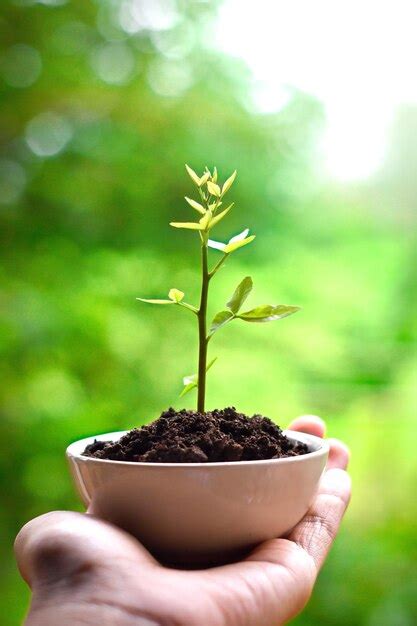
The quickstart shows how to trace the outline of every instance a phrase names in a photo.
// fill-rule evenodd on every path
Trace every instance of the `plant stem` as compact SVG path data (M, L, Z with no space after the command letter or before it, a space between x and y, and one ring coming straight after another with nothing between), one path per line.
M224 262L227 258L227 256L229 255L225 254L224 255L217 263L214 267L209 273L209 278L213 278L212 277L220 268Z
M202 278L200 304L198 312L199 342L198 382L198 392L197 411L204 412L205 406L206 372L207 352L207 343L208 345L206 323L207 325L207 308L209 279L208 264L207 241L205 237L201 244L201 256Z

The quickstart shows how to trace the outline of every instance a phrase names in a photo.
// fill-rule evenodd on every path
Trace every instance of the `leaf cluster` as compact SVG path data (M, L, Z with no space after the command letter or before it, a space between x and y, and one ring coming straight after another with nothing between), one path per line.
M210 248L222 252L222 256L211 270L207 270L206 281L210 281L222 266L224 262L232 253L249 244L255 239L255 235L249 235L249 229L245 228L242 232L232 237L226 242L220 242L210 238L210 232L229 212L234 207L234 202L223 208L224 197L233 185L237 174L235 170L221 186L218 180L218 174L216 166L212 173L207 167L200 177L190 166L186 165L186 170L194 184L198 194L198 200L185 196L186 203L200 215L198 221L182 222L170 222L171 227L197 231L203 248ZM226 308L220 311L214 316L204 340L206 345L218 330L235 319L253 323L263 323L284 318L299 310L299 306L280 304L276 305L264 304L244 311L240 311L253 288L252 278L248 275L239 284L226 304ZM144 302L164 305L173 304L186 308L198 316L205 315L206 311L184 301L184 292L172 287L168 294L168 299L151 299L137 298ZM197 373L183 378L184 387L181 396L198 387L199 382ZM203 376L210 369L215 362L216 357L200 370Z
M226 324L235 319L239 319L248 322L262 323L277 320L285 317L294 313L301 308L293 305L271 305L267 304L258 306L249 310L242 312L240 310L253 288L252 278L247 275L239 284L236 288L232 296L226 305L227 309L222 310L216 314L211 324L209 334L210 337L222 327Z

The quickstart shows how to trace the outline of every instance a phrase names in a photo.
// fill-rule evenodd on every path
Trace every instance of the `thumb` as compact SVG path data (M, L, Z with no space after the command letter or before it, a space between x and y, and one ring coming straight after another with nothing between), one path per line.
M24 526L15 540L15 550L18 566L22 576L32 589L47 585L58 586L64 582L78 584L85 578L105 569L107 565L114 565L115 559L126 559L129 555L136 564L155 562L149 553L131 536L117 528L92 516L73 512L52 512L34 519Z
M56 626L62 624L92 626L98 623L102 626L129 623L120 593L115 588L122 581L127 587L138 565L148 565L156 563L146 550L132 537L109 524L91 516L72 512L53 512L34 519L22 529L16 539L15 549L18 566L22 575L33 591L33 595L26 626ZM137 617L137 624L153 624L153 621L141 620ZM117 576L115 576L115 564L117 564Z

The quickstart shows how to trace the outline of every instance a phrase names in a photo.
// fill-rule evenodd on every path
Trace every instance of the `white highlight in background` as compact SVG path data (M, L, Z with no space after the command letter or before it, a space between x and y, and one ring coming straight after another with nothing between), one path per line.
M322 144L325 162L330 174L342 180L367 178L378 169L384 158L389 128L397 107L402 103L417 102L417 82L415 78L415 60L417 56L417 40L415 33L417 6L414 0L314 0L257 0L256 4L245 0L226 0L220 10L215 30L215 46L228 53L245 60L253 74L255 85L254 101L261 112L277 111L286 103L282 94L287 84L317 97L324 105L327 122Z

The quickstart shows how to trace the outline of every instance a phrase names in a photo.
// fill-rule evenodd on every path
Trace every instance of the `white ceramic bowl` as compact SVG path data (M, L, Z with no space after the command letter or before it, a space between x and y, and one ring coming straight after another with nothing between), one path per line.
M83 449L95 440L117 440L126 432L116 432L88 438L73 443L67 449L67 455L78 492L90 512L119 526L137 537L155 556L168 563L195 565L229 561L262 541L287 534L306 513L314 496L328 456L328 443L311 435L290 431L284 431L289 438L299 440L307 444L310 451L307 455L271 460L216 463L186 463L182 464L125 462L99 459L82 456Z

